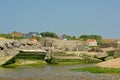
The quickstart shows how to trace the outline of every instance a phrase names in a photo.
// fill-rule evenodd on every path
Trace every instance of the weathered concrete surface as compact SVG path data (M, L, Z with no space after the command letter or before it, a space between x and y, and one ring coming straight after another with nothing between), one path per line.
M107 47L109 48L101 48L101 50L105 52L110 51L112 51L116 49L112 47Z
M103 53L98 53L94 56L99 59L104 58L105 58L109 55L105 52L101 52Z
M55 49L63 51L78 51L85 50L85 42L84 41L74 40L75 41L71 40L62 40L47 38L43 39L41 41L41 46L44 47L53 47Z
M13 40L8 39L0 41L0 65L3 65L4 64L19 53L19 50L18 49L24 50L22 49L29 50L36 51L36 49L38 49L37 52L38 50L40 51L43 51L41 50L39 50L40 48L38 47L40 46L38 42L38 44L34 43L30 44L31 45L27 44L30 40L25 39L21 40ZM45 53L45 50L42 50L44 51Z
M116 50L114 53L114 57L120 57L120 50Z
M0 66L4 64L15 56L19 53L19 52L15 50L9 50L7 53L7 51L2 53L1 51L0 56ZM10 52L11 54L9 54ZM12 53L13 53L14 54L12 54Z
M83 51L79 51L77 52L67 52L65 53L69 54L80 57L84 56L93 57L97 54L97 52L93 52Z

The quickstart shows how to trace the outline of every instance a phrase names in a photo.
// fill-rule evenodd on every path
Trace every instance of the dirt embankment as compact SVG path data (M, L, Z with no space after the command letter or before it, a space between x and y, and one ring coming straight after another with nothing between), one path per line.
M104 62L99 63L96 65L95 66L108 68L120 68L120 58L116 58L116 59L109 60Z

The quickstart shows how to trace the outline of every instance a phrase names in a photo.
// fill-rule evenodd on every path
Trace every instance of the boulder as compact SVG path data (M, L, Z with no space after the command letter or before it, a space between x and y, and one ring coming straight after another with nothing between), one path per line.
M13 48L12 44L10 42L6 42L5 45L7 48Z
M1 41L0 44L0 50L2 50L6 49L6 47L4 43L4 42Z
M18 41L14 41L11 43L13 46L14 47L20 47L21 43Z
M103 53L99 53L95 54L95 58L102 59L107 57L109 55L105 52L101 52Z

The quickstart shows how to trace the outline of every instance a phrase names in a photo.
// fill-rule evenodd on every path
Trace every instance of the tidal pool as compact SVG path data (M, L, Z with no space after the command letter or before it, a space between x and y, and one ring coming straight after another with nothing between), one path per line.
M56 66L51 65L47 65L43 67L26 67L10 68L0 68L0 80L120 80L120 74L105 74L99 73L95 74L87 72L77 72L71 71L69 70L73 68L77 68L91 66L94 64L83 64L81 65L70 65L62 66L54 65Z

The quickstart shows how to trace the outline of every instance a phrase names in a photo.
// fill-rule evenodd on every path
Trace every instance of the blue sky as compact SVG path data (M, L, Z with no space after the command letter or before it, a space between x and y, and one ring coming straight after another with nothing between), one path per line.
M120 38L120 0L0 0L0 33L9 33L13 31L24 32L22 33L35 32L40 32L49 31L57 33L58 35L65 34L63 33L71 35L79 36L83 34L95 34L103 36L103 38Z

